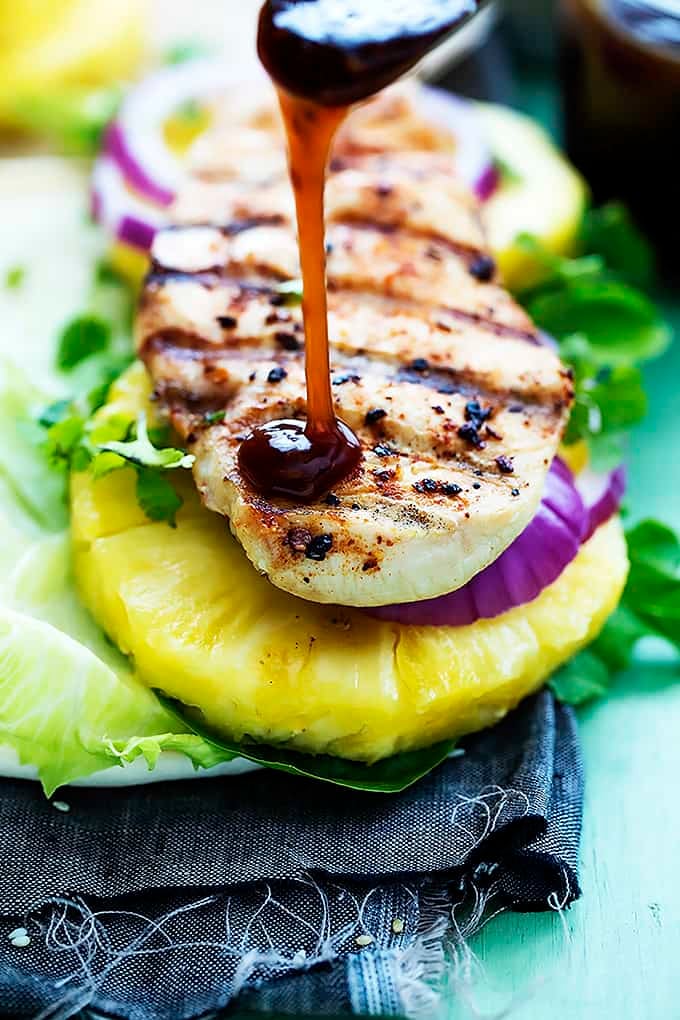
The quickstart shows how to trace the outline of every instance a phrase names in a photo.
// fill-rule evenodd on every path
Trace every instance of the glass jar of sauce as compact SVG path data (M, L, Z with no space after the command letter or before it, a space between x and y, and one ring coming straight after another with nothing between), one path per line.
M596 200L619 198L627 202L638 222L666 256L677 245L680 234L680 173L678 169L680 129L680 0L561 0L562 45L561 62L563 81L567 153L590 182ZM675 254L675 276L679 276Z

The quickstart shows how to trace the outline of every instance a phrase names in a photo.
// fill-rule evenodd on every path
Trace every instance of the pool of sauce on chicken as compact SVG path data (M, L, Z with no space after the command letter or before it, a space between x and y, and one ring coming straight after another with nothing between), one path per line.
M479 9L482 0L268 0L261 11L258 36L258 55L277 87L288 144L290 175L295 197L303 291L307 420L275 420L254 428L240 445L238 459L242 475L260 494L313 503L358 468L361 458L361 443L348 425L336 417L331 388L327 313L324 196L326 170L334 136L353 105L380 91L416 65L422 57Z

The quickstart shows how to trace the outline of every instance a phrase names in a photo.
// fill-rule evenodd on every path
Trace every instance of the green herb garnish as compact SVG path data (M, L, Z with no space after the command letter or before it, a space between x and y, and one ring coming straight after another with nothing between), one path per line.
M7 269L5 275L5 285L6 289L13 290L20 288L25 280L26 274L26 268L20 265L16 265Z
M137 420L135 437L124 441L112 441L100 443L98 448L102 451L114 454L133 465L142 468L155 468L161 470L170 470L178 468L190 468L193 464L195 459L193 455L187 455L181 450L171 447L159 449L151 443L147 430L146 417L142 412Z
M160 471L146 468L138 468L137 475L136 495L139 506L149 519L156 522L167 522L173 528L176 524L176 515L184 502L176 491L170 480Z
M104 351L109 345L111 338L111 327L109 323L100 317L90 314L86 314L77 317L67 324L59 338L56 360L58 368L64 371L69 371L93 355Z
M292 306L301 304L303 299L303 286L301 278L283 282L276 286L276 291L284 300L284 304Z
M652 271L647 244L635 229L624 209L614 204L585 214L579 250L573 258L561 257L547 251L535 237L521 234L517 242L542 269L540 282L519 294L519 299L538 326L558 342L560 356L574 370L575 402L565 439L567 444L588 440L594 466L602 470L620 460L626 432L646 415L647 405L639 364L664 352L673 334L654 304L628 281L650 280Z
M226 410L216 410L218 411L209 412L204 415L203 419L204 425L210 425L223 422L226 416Z
M665 525L653 520L645 520L629 530L626 535L631 570L619 607L607 622L603 631L594 643L559 670L548 683L559 699L572 704L580 704L605 693L616 673L630 666L636 646L642 638L651 636L664 639L680 650L680 537Z

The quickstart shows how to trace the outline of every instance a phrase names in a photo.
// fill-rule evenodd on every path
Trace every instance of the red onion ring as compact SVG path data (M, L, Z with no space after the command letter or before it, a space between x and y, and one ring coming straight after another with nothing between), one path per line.
M168 147L163 132L163 124L185 102L208 99L226 88L234 81L220 62L203 59L164 68L147 77L129 93L115 120L105 134L104 151L116 163L126 180L140 195L156 205L167 206L171 204L184 178L185 172L180 159ZM481 200L486 200L498 186L499 178L472 103L439 89L424 86L420 98L423 116L452 132L456 139L456 161L462 178L470 185Z
M230 77L224 65L214 60L201 59L166 67L146 77L129 92L116 118L107 131L104 144L105 151L119 167L126 179L142 196L159 205L166 206L171 203L185 175L182 163L166 144L162 128L166 120L185 103L199 99L206 99L227 88L230 82Z
M578 553L589 521L587 512L568 467L556 458L547 476L543 498L536 514L525 530L498 558L461 588L449 594L424 601L366 609L365 613L383 620L404 624L424 625L466 626L478 620L495 617L515 607L533 601L546 587L554 582Z
M451 132L456 139L456 165L461 178L470 186L481 201L488 200L500 184L500 178L473 103L441 89L428 86L423 87L419 103L420 110L424 117Z
M627 475L625 465L621 464L611 473L599 474L587 469L580 473L576 480L576 485L583 499L588 517L583 542L591 537L599 526L611 518L619 509L626 489Z
M131 192L117 164L108 156L100 155L95 162L91 185L92 210L94 218L106 228L109 233L117 239L145 252L150 249L155 233L164 223L165 219L161 212Z

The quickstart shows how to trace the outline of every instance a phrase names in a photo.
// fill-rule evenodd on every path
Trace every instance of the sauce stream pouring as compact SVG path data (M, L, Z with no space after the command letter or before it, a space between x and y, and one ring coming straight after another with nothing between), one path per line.
M267 0L260 15L258 42L259 57L277 86L287 136L291 179L295 195L302 277L308 421L276 420L253 429L239 447L239 466L244 477L260 493L303 502L315 501L359 467L362 445L349 427L335 416L331 389L327 316L324 193L326 169L333 139L353 103L368 98L412 68L426 53L467 20L482 4L475 0Z

